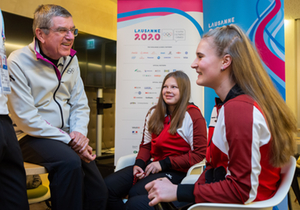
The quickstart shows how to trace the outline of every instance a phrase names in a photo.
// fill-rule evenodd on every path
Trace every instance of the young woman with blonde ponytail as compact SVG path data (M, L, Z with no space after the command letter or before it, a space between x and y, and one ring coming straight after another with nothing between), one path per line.
M214 29L205 34L198 45L196 53L197 57L191 66L198 72L197 84L214 89L219 98L213 110L209 127L208 144L206 156L206 168L195 185L175 185L164 179L156 180L145 186L148 191L148 198L152 201L148 204L152 206L159 202L174 201L174 200L200 203L201 202L228 203L242 203L246 204L255 201L265 200L273 196L278 188L280 181L280 167L284 165L294 153L294 143L293 139L296 129L296 122L295 118L274 86L264 67L258 54L250 41L241 29L235 24Z

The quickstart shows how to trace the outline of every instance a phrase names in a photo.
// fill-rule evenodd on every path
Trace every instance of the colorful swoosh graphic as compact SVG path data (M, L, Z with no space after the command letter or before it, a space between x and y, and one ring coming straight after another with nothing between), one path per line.
M202 38L203 32L203 30L198 22L191 16L185 12L179 9L172 8L168 7L157 7L155 8L151 8L136 10L128 12L123 13L119 13L117 17L118 18L118 22L122 21L123 19L127 20L134 19L138 17L144 17L148 15L152 15L156 13L159 15L167 13L173 13L181 15L185 17L191 21L194 24L200 35Z
M284 50L284 47L281 45L276 41L274 42L275 39L267 29L267 26L270 22L277 14L279 11L281 7L281 1L279 0L275 0L273 9L270 9L269 13L262 19L260 23L257 27L255 37L255 43L256 47L258 50L262 59L266 65L267 66L283 81L285 81L285 62L275 55L269 48L266 44L264 38L264 33L277 45L279 49Z

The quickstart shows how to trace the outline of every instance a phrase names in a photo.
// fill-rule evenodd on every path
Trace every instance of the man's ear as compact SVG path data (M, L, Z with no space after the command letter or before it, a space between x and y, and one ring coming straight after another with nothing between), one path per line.
M44 36L45 38L45 33L41 30L43 29L37 28L36 27L35 34L37 39L42 43L46 42L45 41Z
M222 69L226 70L224 69L226 69L231 65L232 61L232 57L228 54L227 54L223 57L222 64Z

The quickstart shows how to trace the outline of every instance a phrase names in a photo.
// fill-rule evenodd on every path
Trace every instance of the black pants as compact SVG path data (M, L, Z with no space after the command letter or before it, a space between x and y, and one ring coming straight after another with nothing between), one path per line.
M26 184L26 177L24 168L23 164L23 160L20 148L15 132L13 128L11 119L6 115L0 115L0 209L11 210L27 210L29 209L27 197Z
M107 205L107 210L122 210L126 209L131 210L140 210L155 209L147 204L151 201L148 198L148 194L145 188L146 184L158 178L167 177L169 178L171 182L178 185L185 176L187 174L183 172L174 171L170 170L171 171L166 171L155 174L151 174L147 177L138 181L134 186L133 183L133 166L130 166L123 169L112 174L105 178L105 182L109 192L109 195ZM126 204L123 203L122 198L126 196L128 194L128 200Z
M48 178L50 182L51 202L53 210L80 210L84 209L95 210L103 210L106 208L107 194L107 190L103 179L94 161L87 163L81 160L81 159L71 147L64 143L56 140L32 137L27 135L19 141L22 151L25 162L26 161L42 165L46 168L49 174Z

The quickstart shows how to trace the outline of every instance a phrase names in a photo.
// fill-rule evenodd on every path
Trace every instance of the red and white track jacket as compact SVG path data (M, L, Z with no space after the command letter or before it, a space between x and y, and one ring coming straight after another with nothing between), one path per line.
M280 179L280 168L274 168L270 163L269 152L271 148L271 136L264 116L258 104L249 96L241 93L239 87L235 86L230 92L223 104L215 106L212 115L209 130L208 146L206 156L207 161L205 170L193 187L193 196L196 203L206 202L223 203L249 203L253 201L265 200L273 196L278 188ZM206 184L205 173L210 169L214 169L223 166L226 170L224 180ZM179 186L177 194L179 200L183 200L188 197L188 186Z
M168 131L170 127L170 122L171 120L169 115L165 116L164 127L161 133L157 136L148 132L148 122L152 113L153 113L154 109L150 109L146 117L145 122L143 136L139 151L135 165L137 165L144 169L147 163L150 159L154 161L159 161L163 170L170 169L186 172L193 165L201 161L205 158L207 139L206 123L198 107L194 105L188 105L186 113L181 127L177 129L176 135L171 135Z

